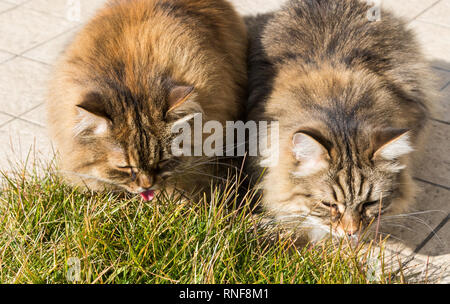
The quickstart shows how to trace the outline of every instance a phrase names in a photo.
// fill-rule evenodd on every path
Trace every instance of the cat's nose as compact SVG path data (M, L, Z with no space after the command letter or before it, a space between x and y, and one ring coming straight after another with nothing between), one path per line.
M349 211L346 211L340 220L340 224L341 228L347 236L351 236L350 237L355 235L359 232L361 223L360 221L360 217L357 213Z
M353 224L353 225L345 227L345 229L343 229L343 232L349 237L353 237L357 235L358 235L359 231L360 231L359 226L360 225L356 226L356 224Z
M351 231L346 231L346 233L348 237L352 237L358 234L358 230L353 230Z
M153 187L154 183L154 178L153 176L141 175L139 178L139 186L144 189L150 189Z

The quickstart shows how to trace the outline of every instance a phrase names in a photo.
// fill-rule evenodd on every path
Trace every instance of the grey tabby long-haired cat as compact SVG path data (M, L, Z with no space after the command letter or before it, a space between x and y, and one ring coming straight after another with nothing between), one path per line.
M395 213L406 208L413 199L413 186L408 164L411 154L416 148L429 114L430 98L427 67L413 33L405 28L405 24L388 12L382 10L381 21L371 21L368 17L370 7L364 1L350 0L290 0L279 12L258 17L248 22L251 38L249 61L250 97L248 107L248 120L263 121L279 121L279 161L276 166L267 168L261 184L264 208L280 223L301 228L312 242L328 236L330 231L339 236L349 235L355 236L380 215ZM264 158L251 159L250 171L258 178Z

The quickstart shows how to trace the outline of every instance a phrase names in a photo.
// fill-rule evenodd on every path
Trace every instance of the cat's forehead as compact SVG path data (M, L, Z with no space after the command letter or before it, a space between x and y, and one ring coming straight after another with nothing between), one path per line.
M336 201L351 205L370 200L375 200L383 193L389 192L392 185L391 181L392 177L387 173L378 171L374 168L365 168L356 164L350 165L350 164L333 174L328 174L327 183L328 187L323 188L325 192L331 194Z
M136 109L131 107L123 110L115 119L112 127L114 132L114 136L117 140L128 143L138 141L140 137L145 136L149 138L165 138L167 130L167 125L162 116L158 115L156 111Z

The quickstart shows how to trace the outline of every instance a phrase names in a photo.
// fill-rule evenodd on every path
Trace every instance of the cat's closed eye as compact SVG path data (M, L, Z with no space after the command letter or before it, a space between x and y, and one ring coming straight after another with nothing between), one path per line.
M321 204L326 207L329 208L339 209L338 208L338 206L336 204L332 203L330 203L322 201Z
M120 171L129 173L132 181L136 181L137 177L136 170L137 169L131 166L117 166L118 170Z
M363 203L362 205L364 209L378 207L380 206L381 202L380 200L375 200L377 201L372 201Z
M158 167L159 169L163 169L165 167L169 164L170 164L171 160L170 159L166 159L164 160L160 160L159 164L158 162Z

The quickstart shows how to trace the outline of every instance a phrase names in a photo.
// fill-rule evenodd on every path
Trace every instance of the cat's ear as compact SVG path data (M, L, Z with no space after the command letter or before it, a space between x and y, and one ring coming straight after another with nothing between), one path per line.
M193 100L195 96L195 91L193 86L174 86L170 91L168 97L168 103L169 107L168 114L189 114L197 112L202 112L201 106Z
M410 131L406 129L391 129L382 131L376 133L374 137L375 147L375 151L373 155L373 160L395 160L399 158L412 152L413 150L410 140Z
M99 135L105 133L108 129L111 124L111 120L105 109L105 105L103 99L101 95L95 92L91 92L85 95L81 103L77 105L78 117L78 123L77 121L74 132L78 135L84 131L90 129L92 130L94 134Z
M298 177L308 176L316 173L322 170L327 168L329 164L329 155L327 150L323 144L319 140L308 134L301 132L294 134L293 141L293 151L297 160L299 161L300 165L296 172L293 173Z
M170 90L168 98L169 109L168 112L171 112L178 108L188 101L191 96L192 96L194 91L194 87L192 86L175 86Z

